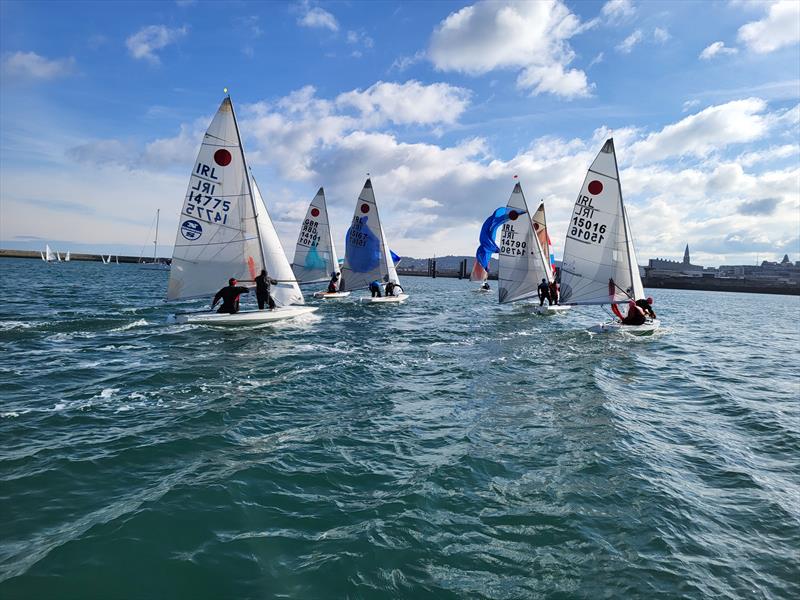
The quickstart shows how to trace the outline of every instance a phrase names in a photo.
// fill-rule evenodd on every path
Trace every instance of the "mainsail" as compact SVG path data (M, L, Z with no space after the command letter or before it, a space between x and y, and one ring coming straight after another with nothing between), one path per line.
M375 280L384 281L384 278L395 283L400 283L379 217L371 181L368 177L359 196L351 225L346 235L346 249L340 291L368 288L369 284Z
M538 236L534 232L534 225L520 184L516 183L506 208L508 220L503 223L500 231L499 258L499 279L498 283L500 303L512 302L528 298L536 295L538 286L542 279L549 281L552 276L548 259L544 256Z
M299 283L314 283L327 281L333 273L339 271L338 259L332 237L324 192L321 186L309 207L301 228L297 241L292 269Z
M618 303L644 298L644 293L627 216L623 203L613 139L608 139L590 167L576 202L567 233L561 270L561 304L599 304Z
M230 279L253 280L264 267L272 278L283 280L273 295L277 304L302 303L302 298L260 195L249 174L232 102L227 96L221 104L205 135L193 169L180 216L167 293L167 299L184 299L212 295Z

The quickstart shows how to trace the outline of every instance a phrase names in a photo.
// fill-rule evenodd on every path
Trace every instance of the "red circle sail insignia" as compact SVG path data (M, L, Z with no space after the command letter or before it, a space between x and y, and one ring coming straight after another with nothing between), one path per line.
M589 183L588 188L589 193L593 195L599 195L603 190L603 183L597 180L594 180Z
M228 150L224 149L220 149L215 152L214 157L215 162L219 165L224 167L230 164L232 159L232 155Z

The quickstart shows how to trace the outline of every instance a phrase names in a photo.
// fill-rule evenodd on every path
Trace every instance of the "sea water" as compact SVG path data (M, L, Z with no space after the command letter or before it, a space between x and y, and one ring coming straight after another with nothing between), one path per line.
M167 323L168 314L200 305L163 303L168 274L127 265L74 262L61 264L2 259L0 330L0 598L800 598L800 421L798 365L800 298L783 296L652 290L664 329L653 337L591 336L585 328L606 318L600 307L580 308L560 317L540 317L525 307L498 306L495 294L475 293L476 284L450 279L404 278L410 298L404 305L363 306L351 301L322 304L316 314L271 326L217 328Z

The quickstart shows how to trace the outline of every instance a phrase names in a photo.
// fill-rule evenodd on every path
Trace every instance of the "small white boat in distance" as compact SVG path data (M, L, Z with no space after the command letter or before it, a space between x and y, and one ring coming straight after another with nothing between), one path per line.
M624 325L618 321L605 322L588 328L588 332L597 334L616 333L623 333L631 335L642 336L651 335L657 331L660 327L660 321L657 319L647 321L644 325Z
M405 293L401 293L393 296L369 297L360 297L360 303L377 304L402 303L408 299L409 295Z
M56 255L47 244L44 253L40 252L42 260L46 262L54 262L56 259Z
M332 292L318 291L313 294L313 298L328 300L338 300L347 298L352 294L348 291L344 292Z
M153 258L151 262L147 262L140 259L140 269L149 270L170 271L170 266L168 263L164 262L157 257L158 234L160 215L160 209L157 209L155 220L155 234L153 243L154 247Z
M318 308L303 306L304 300L268 213L256 181L249 172L233 107L230 97L226 96L208 128L194 165L180 215L167 290L167 300L211 298L231 277L243 282L254 281L263 269L278 282L271 287L271 295L277 306L276 310L245 310L234 313L202 312L176 315L175 320L180 322L213 325L250 325L288 319L313 312Z
M385 296L360 298L361 302L378 304L382 303L391 304L401 303L409 297L402 289L391 252L381 224L371 179L367 179L357 201L352 222L346 236L345 258L342 273L340 291L360 289L368 289L373 281L394 283L400 290L400 294Z

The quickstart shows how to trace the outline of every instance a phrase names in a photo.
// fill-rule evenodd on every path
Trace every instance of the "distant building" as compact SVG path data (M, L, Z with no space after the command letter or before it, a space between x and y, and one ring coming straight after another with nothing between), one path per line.
M800 280L800 261L792 263L786 254L780 263L769 261L764 261L759 265L724 265L719 267L719 278L757 280L766 283L776 283L797 284Z
M682 261L675 261L657 258L648 260L648 265L644 268L646 277L703 277L704 266L691 264L689 248L687 243Z

